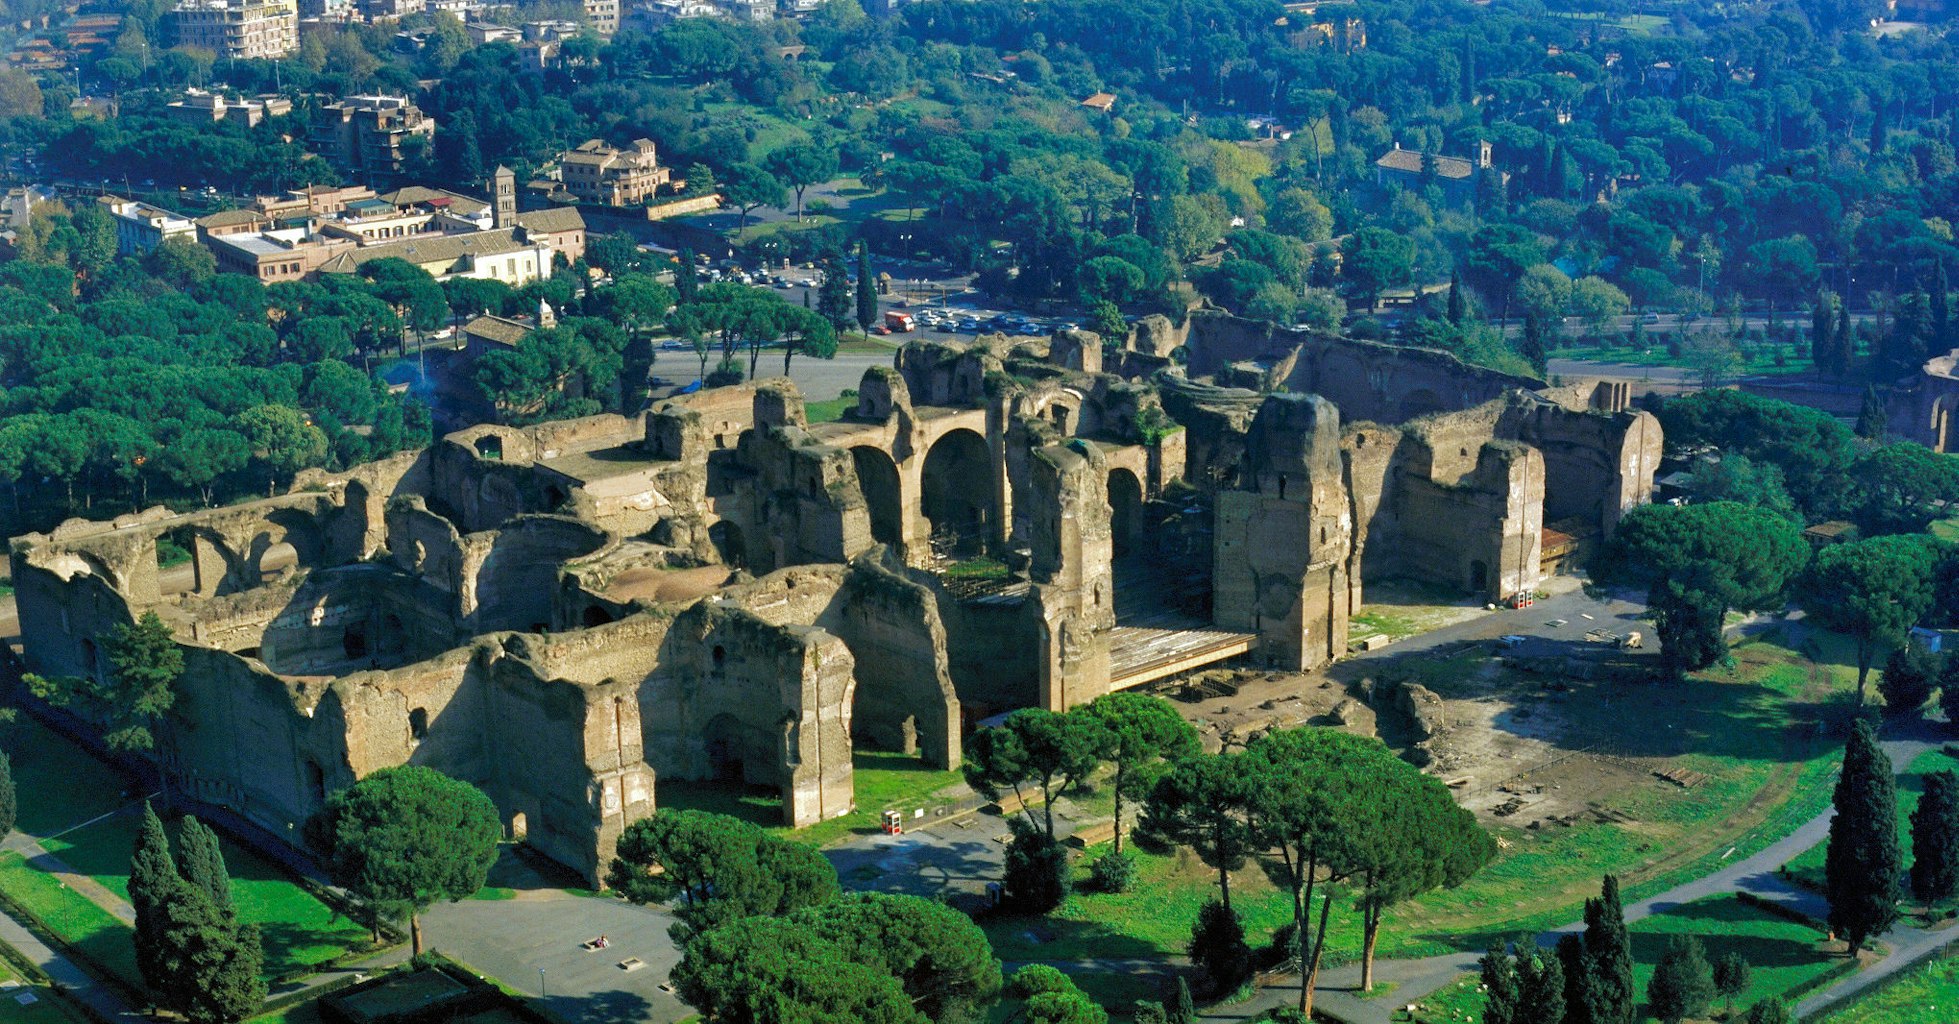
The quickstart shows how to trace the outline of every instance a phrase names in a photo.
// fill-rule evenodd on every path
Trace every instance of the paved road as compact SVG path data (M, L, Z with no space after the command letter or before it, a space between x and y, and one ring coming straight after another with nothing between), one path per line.
M662 988L679 955L667 932L673 916L656 908L639 907L611 897L582 896L542 889L509 901L468 900L434 907L422 918L425 942L525 993L542 994L550 1010L565 1019L597 1024L631 1024L678 1021L694 1012ZM604 934L611 943L605 950L587 950L580 944ZM628 971L619 964L636 957L645 965Z
M0 940L18 951L39 967L68 997L92 1010L105 1021L144 1021L149 1019L133 1008L114 990L96 981L63 955L51 949L10 914L0 910Z

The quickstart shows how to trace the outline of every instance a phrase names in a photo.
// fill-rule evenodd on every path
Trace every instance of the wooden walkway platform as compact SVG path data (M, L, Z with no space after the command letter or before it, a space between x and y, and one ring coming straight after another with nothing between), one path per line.
M1109 632L1111 689L1128 688L1244 654L1252 650L1256 642L1256 634L1221 631L1209 628L1164 628L1146 625L1120 624Z

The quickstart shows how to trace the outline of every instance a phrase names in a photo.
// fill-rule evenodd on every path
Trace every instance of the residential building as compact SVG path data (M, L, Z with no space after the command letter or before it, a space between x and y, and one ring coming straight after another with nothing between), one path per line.
M99 200L115 220L119 254L140 256L153 250L168 238L181 236L196 241L197 226L191 219L143 202L105 195Z
M514 218L515 225L523 230L529 238L544 245L569 262L575 262L585 254L586 225L579 211L572 207L558 207L519 214Z
M618 31L621 19L621 7L620 0L584 0L583 7L585 15L592 28L601 35L610 37Z
M270 217L254 209L240 209L216 212L196 219L199 240L209 246L210 239L272 230L278 227Z
M336 215L352 203L375 197L375 192L366 186L329 186L321 185L292 190L281 196L262 196L255 199L251 207L283 227L303 226L311 228L324 218Z
M254 127L267 117L284 116L292 111L292 103L288 98L275 95L258 96L252 99L232 99L218 93L192 88L187 90L182 98L169 103L166 108L171 115L202 123L222 121L227 118L242 119L248 127Z
M176 44L210 50L221 59L275 58L293 53L298 47L298 21L296 0L183 0L171 11L169 20Z
M393 20L425 11L427 7L426 0L359 0L358 8L369 22Z
M220 272L248 274L267 284L305 279L318 272L325 263L345 251L356 248L356 243L346 239L320 240L302 227L222 235L207 234L204 243L213 253Z
M431 141L438 124L405 97L365 95L348 97L322 108L315 120L310 142L313 150L335 166L373 182L391 183L401 175L404 153L411 138Z
M438 235L343 250L319 267L321 273L355 273L361 265L376 259L399 258L423 268L436 279L467 278L498 280L515 287L552 276L552 249L529 236L522 228L507 228L466 234Z
M616 207L638 206L654 196L660 186L669 180L671 171L658 165L655 143L643 138L635 141L629 149L614 148L597 139L589 140L575 149L560 154L560 179L565 191L583 202Z

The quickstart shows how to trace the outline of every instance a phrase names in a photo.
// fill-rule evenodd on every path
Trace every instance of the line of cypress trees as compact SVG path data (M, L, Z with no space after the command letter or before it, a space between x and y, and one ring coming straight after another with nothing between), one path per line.
M231 902L228 876L215 833L194 818L186 818L182 832L183 862L174 857L161 820L147 804L127 888L137 916L134 939L138 966L158 1005L182 1014L195 1024L231 1024L255 1013L265 1000L262 942L258 926L242 922Z

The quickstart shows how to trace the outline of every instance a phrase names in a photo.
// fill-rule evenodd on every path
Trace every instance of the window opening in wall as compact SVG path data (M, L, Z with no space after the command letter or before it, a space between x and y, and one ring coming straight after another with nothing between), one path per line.
M427 737L429 720L426 709L417 707L411 710L409 716L409 726L411 738L419 742Z

